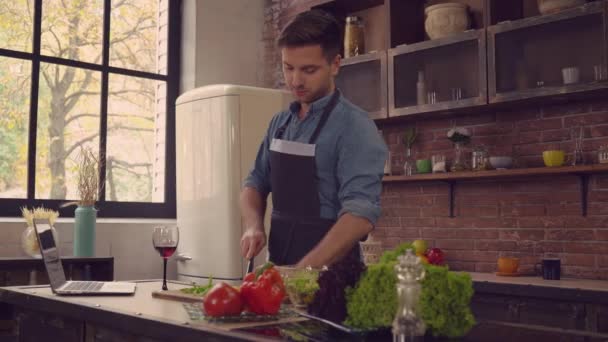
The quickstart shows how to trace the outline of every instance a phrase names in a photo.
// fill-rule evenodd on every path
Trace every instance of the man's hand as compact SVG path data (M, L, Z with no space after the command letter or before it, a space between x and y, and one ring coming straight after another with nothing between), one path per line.
M309 266L316 267L328 266L339 260L343 257L364 237L373 230L373 225L365 218L353 215L349 213L344 213L338 220L321 241L305 256L295 266L300 268Z
M266 206L266 201L267 193L263 197L255 188L249 187L244 187L240 195L241 213L243 219L242 223L246 228L240 241L241 253L244 258L249 259L257 255L266 244L266 236L263 223Z
M244 233L240 241L241 253L244 258L250 259L258 254L266 244L266 235L263 229L253 228L248 228Z

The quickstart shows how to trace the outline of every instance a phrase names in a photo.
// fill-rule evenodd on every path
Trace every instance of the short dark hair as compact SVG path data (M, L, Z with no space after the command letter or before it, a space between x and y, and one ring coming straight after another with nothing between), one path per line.
M278 48L287 47L297 47L309 45L320 45L324 55L329 62L340 53L342 41L342 33L341 26L334 16L322 10L310 10L299 14L283 29L277 41Z

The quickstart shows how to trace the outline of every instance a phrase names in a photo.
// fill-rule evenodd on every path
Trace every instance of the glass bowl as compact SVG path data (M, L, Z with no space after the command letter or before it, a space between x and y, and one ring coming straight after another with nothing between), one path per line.
M309 305L314 299L316 293L319 288L318 282L317 282L319 274L322 269L317 269L309 267L305 268L296 268L292 266L275 266L283 278L287 295L291 303L296 307L303 308Z

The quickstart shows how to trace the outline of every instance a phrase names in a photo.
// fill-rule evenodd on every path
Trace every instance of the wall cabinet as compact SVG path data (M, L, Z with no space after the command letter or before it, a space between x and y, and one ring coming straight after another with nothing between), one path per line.
M311 7L331 11L343 24L346 16L355 15L362 17L366 26L365 46L367 54L345 60L337 83L354 103L367 110L374 119L392 118L423 114L452 112L483 108L491 104L558 97L606 94L603 90L608 89L607 48L608 27L606 20L608 6L606 0L590 1L585 5L546 15L539 14L536 1L468 0L450 1L467 4L469 13L469 30L431 41L425 32L425 7L446 2L441 0L324 0ZM422 99L417 93L418 76L423 74L425 91Z

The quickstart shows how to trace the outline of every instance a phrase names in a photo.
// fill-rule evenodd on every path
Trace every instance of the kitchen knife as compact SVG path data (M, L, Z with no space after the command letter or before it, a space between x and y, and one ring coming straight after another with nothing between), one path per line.
M247 273L249 273L253 271L254 263L254 259L253 257L249 259L248 260L247 269Z

